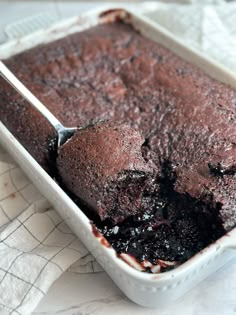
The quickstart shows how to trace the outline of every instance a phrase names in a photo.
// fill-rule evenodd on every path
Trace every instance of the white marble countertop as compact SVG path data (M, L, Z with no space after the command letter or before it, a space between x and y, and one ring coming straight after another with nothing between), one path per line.
M104 272L93 274L75 274L71 272L66 272L51 288L48 293L34 312L34 315L44 314L53 315L53 314L70 315L87 315L94 314L98 315L111 314L133 314L152 315L156 314L163 315L168 315L172 314L179 315L218 315L231 315L236 314L236 256L235 259L200 284L194 289L172 305L167 308L157 310L140 307L129 301ZM6 36L4 32L6 25L24 17L41 12L48 12L61 18L76 14L99 5L99 2L90 3L86 2L34 1L12 1L0 1L0 43L6 41Z
M94 274L78 275L70 273L66 273L52 286L47 295L34 313L34 315L52 315L56 314L65 315L88 315L92 314L97 315L118 315L122 314L137 315L155 315L153 314L163 315L236 315L236 258L223 268L204 281L179 300L167 308L159 309L149 309L136 305L127 299L116 286L110 278L103 272Z

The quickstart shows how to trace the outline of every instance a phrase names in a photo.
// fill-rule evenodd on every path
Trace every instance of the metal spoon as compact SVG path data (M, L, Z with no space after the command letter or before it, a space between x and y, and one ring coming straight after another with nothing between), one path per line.
M62 124L44 105L25 87L16 77L4 64L1 60L0 62L0 74L18 93L22 95L25 100L26 100L40 112L54 128L56 130L57 134L57 150L71 137L78 128L76 127L68 128L62 125Z

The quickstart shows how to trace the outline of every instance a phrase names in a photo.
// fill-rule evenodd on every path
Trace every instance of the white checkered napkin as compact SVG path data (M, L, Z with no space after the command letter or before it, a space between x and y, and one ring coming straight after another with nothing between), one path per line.
M25 315L30 314L55 280L66 270L72 265L71 272L80 273L100 271L100 267L56 212L52 209L48 203L10 158L8 154L0 147L0 314L20 314Z
M177 36L186 41L187 44L205 53L231 69L236 71L236 1L225 4L223 0L215 2L219 5L200 5L204 1L194 1L194 5L163 4L165 3L160 4L151 12L147 12L147 15L156 22L160 24ZM204 3L214 3L214 1L207 1Z

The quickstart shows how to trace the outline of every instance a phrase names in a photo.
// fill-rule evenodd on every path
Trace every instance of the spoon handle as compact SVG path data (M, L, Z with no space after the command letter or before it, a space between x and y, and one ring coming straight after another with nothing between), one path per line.
M44 116L48 121L55 129L57 132L65 127L61 123L33 94L19 81L16 77L4 64L0 59L0 74L17 92L22 95L25 100L26 100Z

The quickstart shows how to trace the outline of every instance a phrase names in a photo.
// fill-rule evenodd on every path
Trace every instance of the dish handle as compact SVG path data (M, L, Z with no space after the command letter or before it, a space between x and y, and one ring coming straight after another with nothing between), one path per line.
M22 19L20 19L5 26L5 33L7 37L6 41L8 41L15 40L32 33L38 31L42 29L46 29L59 19L57 13L53 14L51 13L47 13L43 12L45 13L40 13L32 15Z

